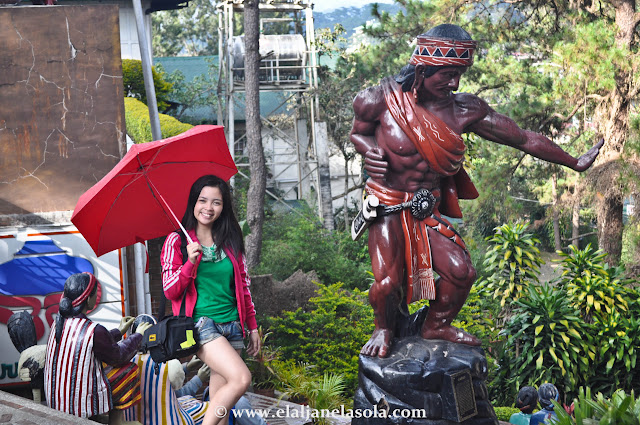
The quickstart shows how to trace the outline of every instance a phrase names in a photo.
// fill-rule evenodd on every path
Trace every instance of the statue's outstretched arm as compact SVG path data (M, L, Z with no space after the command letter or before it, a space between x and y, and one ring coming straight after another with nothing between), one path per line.
M540 159L565 166L578 171L583 171L589 168L595 160L604 141L599 142L586 153L578 158L573 157L548 138L532 131L521 129L512 119L489 108L489 111L484 118L469 126L469 130L488 140L513 147Z

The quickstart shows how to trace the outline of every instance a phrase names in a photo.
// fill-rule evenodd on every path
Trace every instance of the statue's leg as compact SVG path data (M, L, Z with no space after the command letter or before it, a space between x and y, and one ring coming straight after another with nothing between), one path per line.
M390 347L401 295L401 287L404 276L404 238L399 214L378 218L369 228L369 252L371 259L373 273L375 281L369 291L369 301L373 308L375 329L370 339L361 350L361 355L387 357Z
M440 276L436 283L436 299L430 302L429 310L421 331L422 337L426 339L441 339L471 345L480 345L481 341L472 335L451 325L467 298L472 285L476 277L476 272L467 251L446 237L429 227L428 232L430 240L433 266L435 272Z

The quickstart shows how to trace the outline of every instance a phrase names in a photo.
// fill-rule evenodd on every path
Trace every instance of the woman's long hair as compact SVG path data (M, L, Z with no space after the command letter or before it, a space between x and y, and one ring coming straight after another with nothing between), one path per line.
M230 188L226 182L218 177L213 175L205 175L196 180L190 189L187 206L181 222L185 229L190 230L195 229L197 225L197 221L194 215L194 209L201 192L204 187L214 187L219 189L222 195L223 206L221 214L213 223L212 230L212 236L217 248L218 254L223 247L231 249L236 256L244 252L244 245L241 228L233 211L232 201Z
M92 297L97 290L97 281L88 295L82 302L75 306L72 303L82 295L95 277L89 273L78 273L72 275L66 280L62 297L59 303L59 311L55 323L56 340L59 344L60 341L65 319L69 317L78 316L86 305L88 298Z

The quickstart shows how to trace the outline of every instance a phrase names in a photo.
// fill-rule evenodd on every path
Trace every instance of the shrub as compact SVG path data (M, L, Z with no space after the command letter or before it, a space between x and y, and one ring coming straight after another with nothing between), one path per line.
M560 391L569 392L581 385L585 384L592 372L591 368L596 357L595 349L591 340L592 328L581 320L578 313L572 305L564 292L544 283L540 286L531 286L528 290L528 295L515 302L512 316L500 333L506 337L505 348L500 359L500 368L493 386L495 399L503 404L512 402L516 397L518 389L524 385L537 385L547 382L554 382Z
M370 282L367 274L370 264L365 241L352 242L348 233L332 232L325 230L315 213L309 209L292 212L273 214L265 223L261 261L254 273L273 275L275 279L284 280L299 269L305 272L316 270L320 282L326 284L343 283L346 288L368 289Z
M272 338L273 343L280 347L283 359L290 361L315 365L321 371L343 376L347 394L352 396L357 386L358 356L361 348L367 342L373 331L373 310L369 305L364 293L356 289L348 291L342 288L342 283L327 286L319 285L319 296L310 300L310 311L305 311L300 308L294 312L284 312L282 317L268 318L269 326L273 333Z
M499 421L508 422L509 422L510 417L514 414L520 412L520 409L513 407L494 407L494 409L496 416Z
M129 97L124 99L125 105L125 115L127 134L133 139L135 143L141 143L148 142L153 140L151 129L148 107L142 101ZM160 114L159 117L162 135L162 138L168 138L182 133L193 127L189 124L185 124L168 115Z
M141 60L125 59L122 60L123 74L123 79L124 91L126 96L135 98L141 101L146 105L147 99ZM156 95L157 106L160 112L166 111L169 107L169 95L172 89L172 84L165 80L165 73L158 71L152 66L152 73Z

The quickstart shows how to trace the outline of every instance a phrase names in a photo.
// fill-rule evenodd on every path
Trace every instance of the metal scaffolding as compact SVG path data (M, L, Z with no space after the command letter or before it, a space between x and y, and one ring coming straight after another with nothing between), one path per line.
M266 150L272 154L267 156L267 166L271 172L268 185L279 188L280 196L269 194L277 199L306 199L311 205L316 204L321 218L323 199L327 194L320 183L323 165L328 171L328 150L326 138L317 128L318 99L312 92L317 86L317 60L311 0L261 0L259 5L261 31L268 24L287 25L288 34L260 34L260 92L280 92L284 100L276 110L285 105L293 106L293 135L270 117L261 115L263 128L274 136L269 138L272 145L267 147L265 135L263 130L263 141ZM235 158L241 154L246 135L236 131L236 111L243 106L241 93L245 91L244 80L244 35L233 33L236 14L243 14L245 0L218 0L221 90L224 96L223 117L229 148ZM296 170L296 181L287 181L282 175L291 175L292 169ZM236 161L241 175L246 175L242 168L248 168L248 164ZM279 147L273 146L277 138Z

